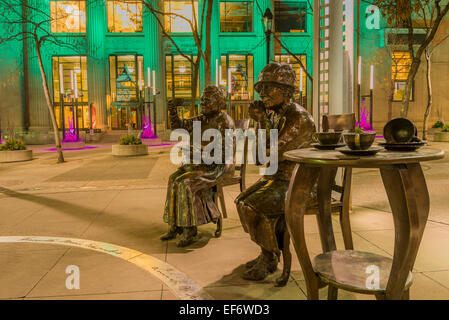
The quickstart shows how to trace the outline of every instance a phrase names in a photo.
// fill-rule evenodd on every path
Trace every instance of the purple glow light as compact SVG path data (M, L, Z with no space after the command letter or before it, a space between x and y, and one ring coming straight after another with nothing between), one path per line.
M101 148L98 146L86 146L82 148L65 149L62 150L64 151L70 151L79 150L92 149ZM57 148L50 148L48 149L42 149L45 151L57 151Z
M72 111L72 116L71 118L69 114L68 116L69 130L65 132L65 136L64 140L61 141L63 142L75 142L82 141L81 139L77 139L77 134L75 129L73 125L73 120L74 118L73 113ZM70 149L65 149L68 150ZM65 131L65 128L64 129Z
M163 144L155 145L148 145L148 147L158 147L162 146L175 145L171 143L161 143Z
M358 122L356 121L355 125L359 127L365 131L374 131L371 124L368 121L369 115L370 117L370 111L369 113L366 109L366 107L361 107L360 110L360 122Z
M140 138L146 139L153 138L157 138L154 134L154 133L151 129L151 121L149 116L148 119L147 119L145 115L143 115L144 121L144 123L142 131Z

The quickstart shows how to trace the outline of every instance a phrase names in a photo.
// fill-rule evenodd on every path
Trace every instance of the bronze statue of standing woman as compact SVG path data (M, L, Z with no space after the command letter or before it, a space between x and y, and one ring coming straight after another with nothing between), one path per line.
M313 134L316 130L313 118L304 108L294 101L294 96L297 91L296 85L297 81L295 72L289 64L275 63L269 63L262 71L259 76L259 80L255 85L255 89L259 94L262 101L254 101L249 108L250 117L257 121L257 129L267 130L267 138L271 129L278 129L278 169L275 174L264 176L252 186L240 194L235 201L242 225L245 231L249 233L253 241L261 247L261 253L257 258L246 263L246 270L241 277L248 280L261 280L277 269L283 242L282 238L286 230L286 226L284 218L285 200L294 165L283 159L284 152L295 149L309 147L312 141ZM287 279L280 279L278 285L284 285Z

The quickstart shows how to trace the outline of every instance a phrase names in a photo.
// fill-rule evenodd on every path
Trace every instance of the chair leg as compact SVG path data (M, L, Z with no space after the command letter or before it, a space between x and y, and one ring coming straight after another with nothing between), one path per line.
M220 213L220 216L217 221L217 228L215 232L215 237L218 238L220 237L222 233L223 219L222 215Z
M221 184L218 184L217 187L217 194L220 201L220 203L222 211L222 216L223 218L227 218L227 213L226 209L224 196L223 187Z
M328 287L328 300L337 300L338 296L338 288L329 284Z
M283 247L282 251L283 263L283 269L282 273L280 277L276 279L275 284L276 287L281 287L286 285L288 281L290 274L291 268L292 256L290 250L290 236L288 230L286 229L283 235Z
M403 300L410 300L410 292L408 288L407 290L403 292L403 294L401 298Z
M342 211L340 213L340 222L345 248L347 250L353 250L353 244L352 233L350 224L349 209L348 207L343 207Z

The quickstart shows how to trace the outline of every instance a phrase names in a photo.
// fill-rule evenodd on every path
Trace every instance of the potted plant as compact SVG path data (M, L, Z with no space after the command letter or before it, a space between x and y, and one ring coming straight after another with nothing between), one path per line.
M428 129L428 133L432 135L433 135L438 132L440 132L444 125L443 121L439 120L438 120Z
M441 129L440 131L435 133L433 141L438 142L449 142L449 124L445 124Z
M32 150L27 150L25 145L23 141L18 139L11 138L7 138L4 143L0 147L0 162L12 162L32 160Z
M112 146L112 154L116 156L131 156L144 155L148 154L148 146L143 144L141 140L134 135L125 135L120 137L120 143Z

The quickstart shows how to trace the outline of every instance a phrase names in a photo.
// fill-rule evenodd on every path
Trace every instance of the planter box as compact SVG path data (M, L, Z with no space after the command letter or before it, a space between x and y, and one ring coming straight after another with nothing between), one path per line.
M130 156L147 155L148 153L148 146L143 144L139 145L122 145L116 144L118 145L112 145L112 155L117 156Z
M449 132L438 132L434 134L433 141L436 142L449 142Z
M12 162L27 161L32 160L33 156L32 155L32 150L17 150L13 151L0 151L0 163L7 162Z
M72 149L81 149L85 147L85 142L81 140L82 141L66 142L61 142L61 146L63 150Z

